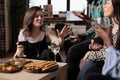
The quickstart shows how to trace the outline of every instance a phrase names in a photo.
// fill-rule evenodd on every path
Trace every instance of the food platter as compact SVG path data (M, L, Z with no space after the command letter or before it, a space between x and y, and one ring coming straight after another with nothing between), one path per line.
M33 73L42 73L51 72L57 70L59 68L57 62L53 61L43 61L39 60L31 61L30 59L20 58L13 58L8 61L6 62L0 62L0 72L7 73L12 73L17 72L23 69L25 71Z
M21 66L22 65L23 65L27 63L31 62L31 59L21 58L13 58L8 61L19 62Z
M0 62L0 72L9 73L17 72L17 71L21 70L22 66L23 65L19 65L19 63L15 63L11 61L7 61L9 62Z
M34 61L29 63L28 63L23 66L23 69L28 72L35 73L43 73L50 72L54 71L58 69L58 64L56 62L52 61Z
M0 72L8 73L12 73L17 72L21 70L23 65L26 63L30 62L30 60L28 60L21 58L13 58L8 61L6 62L0 62Z

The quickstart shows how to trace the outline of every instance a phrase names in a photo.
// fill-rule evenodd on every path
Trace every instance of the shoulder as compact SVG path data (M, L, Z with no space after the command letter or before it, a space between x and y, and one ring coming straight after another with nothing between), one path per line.
M21 29L18 36L18 41L26 41L26 39L23 33L24 31L24 29Z
M20 29L20 30L19 34L23 34L23 33L25 29Z

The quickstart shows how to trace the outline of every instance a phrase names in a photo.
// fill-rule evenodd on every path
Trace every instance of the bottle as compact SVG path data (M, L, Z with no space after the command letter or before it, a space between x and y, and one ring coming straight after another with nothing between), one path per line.
M44 16L48 16L48 11L46 7L44 11Z

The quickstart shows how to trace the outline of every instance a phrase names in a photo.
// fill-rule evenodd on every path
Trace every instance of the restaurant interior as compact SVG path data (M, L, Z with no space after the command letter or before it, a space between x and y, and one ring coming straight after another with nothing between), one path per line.
M43 10L44 8L44 23L45 25L51 27L49 28L54 28L55 24L60 23L69 24L73 28L74 32L81 33L82 33L87 29L90 27L87 27L85 22L81 19L75 16L70 12L73 11L81 11L88 15L89 15L89 10L88 6L89 6L86 0L80 1L83 3L79 4L79 0L77 0L75 3L74 0L41 0L0 0L0 38L1 36L0 43L0 57L3 58L9 56L7 55L13 56L14 53L16 49L16 44L18 37L19 30L22 28L23 20L24 15L26 10L30 7L35 6L40 6ZM46 7L48 11L46 14ZM77 7L74 5L78 5Z
M87 2L87 0L50 0L0 0L0 62L2 62L7 61L11 59L15 53L16 49L17 48L16 43L18 39L18 35L21 28L22 28L23 22L23 18L27 9L33 6L38 6L43 9L44 17L44 22L45 26L47 26L53 30L54 30L55 25L59 23L61 24L63 23L70 26L72 29L73 33L78 34L84 33L89 28L84 20L83 20L72 14L72 11L79 11L89 16L89 10L90 6ZM19 79L24 80L28 80L27 78L29 77L29 80L39 80L38 79L41 80L67 80L67 76L66 78L67 73L67 69L65 61L61 63L57 63L59 64L61 69L54 73L55 74L50 74L52 73L45 75L47 74L41 75L43 74L37 75L39 74L33 75L34 74L28 74L24 72L20 71L22 72L19 74L13 74L15 75L7 74L1 74L0 72L0 80L15 80ZM56 74L60 74L56 76L58 76L61 78L59 79L52 79ZM26 75L26 77L19 77L19 75L23 76ZM33 76L37 77L34 79L32 79L32 75ZM42 77L39 78L39 75L40 76ZM47 77L45 76L49 76L49 78ZM9 77L4 77L7 76ZM31 75L29 76L27 75Z
M119 47L120 39L120 4L120 0L0 0L0 80L120 80L120 45Z

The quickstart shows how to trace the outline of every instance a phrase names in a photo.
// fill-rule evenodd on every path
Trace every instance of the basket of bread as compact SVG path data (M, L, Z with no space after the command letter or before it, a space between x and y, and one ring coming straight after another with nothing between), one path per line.
M28 63L23 66L23 69L28 72L39 73L49 72L54 71L58 69L58 64L54 61L34 61L29 63Z

